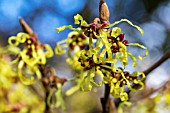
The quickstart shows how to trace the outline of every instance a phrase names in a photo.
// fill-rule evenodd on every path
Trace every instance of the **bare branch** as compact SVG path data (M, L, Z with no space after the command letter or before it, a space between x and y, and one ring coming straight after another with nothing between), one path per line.
M33 35L34 32L33 31L30 26L26 23L22 17L20 17L19 20L20 23L24 32L30 34L28 35Z
M165 52L165 53L161 58L160 60L159 60L149 68L148 69L144 71L145 75L147 75L152 71L159 66L168 59L170 58L170 48L169 50Z
M55 69L52 67L48 67L45 65L39 65L39 69L42 75L42 78L39 83L43 85L44 89L44 91L45 97L42 96L40 92L36 89L34 85L31 85L30 88L42 99L44 99L46 106L45 104L45 108L44 113L51 113L51 109L49 104L48 106L47 99L48 101L48 96L50 93L51 88L53 87L57 89L57 88L56 84L59 83L64 84L65 81L66 83L66 79L62 78L60 78L57 76L56 75ZM38 41L36 33L34 33L30 26L25 22L23 18L19 18L19 21L21 25L24 32L29 34L30 36L34 36L34 38L36 38L36 45L37 49L39 47L41 48L45 46Z
M103 113L109 113L111 108L110 107L109 100L110 90L110 86L107 84L105 84L105 91L104 96L105 97L101 98L101 102L103 111Z
M94 19L93 23L94 22L101 22L99 23L107 22L105 23L109 24L109 17L110 15L108 7L105 1L104 0L100 0L99 7L99 18ZM110 101L110 97L109 99L110 93L110 86L107 84L105 84L105 91L104 96L105 97L101 98L101 102L103 111L103 113L108 113L112 112L115 107L113 109L113 105ZM106 57L108 57L107 55ZM108 65L110 65L109 63Z
M153 93L157 92L161 92L161 93L168 90L169 92L170 88L170 80L166 82L160 87L155 89L151 88L152 89L145 89L133 95L130 99L131 102L135 104L136 103L151 96Z

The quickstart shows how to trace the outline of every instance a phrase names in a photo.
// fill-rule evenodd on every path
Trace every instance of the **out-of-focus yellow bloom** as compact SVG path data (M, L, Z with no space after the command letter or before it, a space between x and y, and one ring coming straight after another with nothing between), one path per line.
M32 113L36 112L37 113L42 113L45 107L43 101L38 98L28 87L24 85L20 82L16 72L13 70L15 70L15 66L10 64L11 58L8 56L12 53L13 54L18 54L19 51L20 50L14 47L8 46L6 47L0 47L0 56L0 85L0 113L13 113L11 112L24 113L29 111ZM29 99L28 97L29 95ZM36 104L36 108L35 106Z
M14 36L10 37L8 41L11 46L19 46L20 43L23 44L23 49L18 53L17 58L12 62L14 63L18 63L18 73L19 77L24 84L31 84L33 83L35 78L34 73L37 77L36 78L40 79L41 77L41 72L39 70L39 65L45 65L46 63L46 58L49 58L53 56L53 52L51 47L47 44L44 45L39 42L36 37L28 35L29 34L23 33L18 33L17 36Z

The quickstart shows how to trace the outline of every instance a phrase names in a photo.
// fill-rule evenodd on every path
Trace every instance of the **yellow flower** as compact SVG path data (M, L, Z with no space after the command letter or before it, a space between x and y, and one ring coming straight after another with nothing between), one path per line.
M18 33L17 36L13 36L8 39L8 41L11 46L19 46L20 43L24 45L23 49L18 53L17 58L12 62L14 63L18 63L18 74L21 81L26 84L32 84L34 82L35 78L34 74L38 76L37 77L39 80L41 77L41 73L39 69L39 65L45 65L46 63L46 58L49 58L53 56L53 52L51 47L47 44L44 45L39 42L35 36L31 36L25 33ZM26 75L30 75L28 77L24 76Z
M123 90L126 85L131 91L137 91L131 87L131 83L140 84L142 89L144 85L142 81L145 77L144 73L136 71L130 74L126 71L124 71L126 67L129 63L129 57L133 62L132 66L137 66L137 58L130 52L126 49L131 46L136 46L146 50L145 56L138 56L138 59L142 60L144 58L148 55L148 49L144 46L137 43L129 43L128 40L125 40L125 35L122 31L122 29L118 27L113 27L121 22L126 22L137 29L142 35L144 32L139 26L135 25L127 19L122 19L111 24L101 23L99 18L94 19L93 23L89 24L78 14L74 16L75 23L81 26L77 28L74 28L70 25L61 27L56 29L58 32L62 31L67 28L74 30L68 36L67 40L62 41L57 44L57 54L65 52L64 48L69 47L68 53L69 59L68 57L67 61L72 67L78 69L81 73L75 80L78 85L68 91L68 94L72 94L76 90L80 89L84 91L88 91L92 90L93 86L97 86L99 87L103 84L108 84L111 88L110 92L112 96L117 97L121 99L121 101L128 101L128 94ZM99 72L101 76L102 82L97 84L94 80L97 72ZM115 66L117 62L121 62L123 68L119 68ZM80 45L85 45L81 43L83 38L87 40L85 44L86 44L86 48ZM142 75L142 79L137 79L138 75ZM85 38L81 36L84 34ZM60 44L64 44L61 47ZM74 52L70 51L74 50Z

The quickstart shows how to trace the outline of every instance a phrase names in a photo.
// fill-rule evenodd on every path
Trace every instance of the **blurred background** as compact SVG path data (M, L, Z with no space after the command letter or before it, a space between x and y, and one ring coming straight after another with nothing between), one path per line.
M19 23L18 18L23 17L24 19L32 28L38 35L39 39L42 43L47 43L55 48L56 42L66 38L70 30L66 30L58 34L55 29L63 25L74 25L74 21L73 16L78 13L82 15L85 20L89 23L91 23L95 17L99 17L98 8L99 0L51 0L47 1L41 0L16 0L18 1L10 0L0 0L0 46L6 46L8 37L15 35L22 30ZM129 19L131 21L135 24L140 26L145 32L141 37L140 33L137 30L125 23L117 25L122 28L122 29L125 34L125 38L130 42L137 42L142 44L149 48L149 56L145 60L141 62L139 60L139 66L136 68L131 67L127 67L128 71L138 70L143 71L149 67L159 59L163 55L166 50L170 48L170 0L105 0L109 8L110 12L110 23L112 23L123 18ZM169 72L170 68L170 60L168 60L151 73L147 79L147 86L155 88L156 87L160 87L164 82L169 80L170 76ZM74 109L81 109L74 106L69 106L75 104L80 104L81 100L84 107L84 102L88 105L91 100L90 96L95 94L91 107L96 106L100 106L100 101L97 99L100 98L102 94L102 89L101 92L99 91L98 95L94 93L84 93L87 98L83 99L85 96L80 97L81 99L76 101L74 100L79 93L68 99L68 106L71 111L68 113L74 113ZM72 77L74 72L68 66L65 61L66 56L62 56L60 57L56 57L48 61L50 66L51 65L55 66L57 71L58 76L64 76L68 78ZM129 48L129 52L130 51L135 54L143 54L143 51L137 48ZM81 113L90 113L90 106L86 111Z

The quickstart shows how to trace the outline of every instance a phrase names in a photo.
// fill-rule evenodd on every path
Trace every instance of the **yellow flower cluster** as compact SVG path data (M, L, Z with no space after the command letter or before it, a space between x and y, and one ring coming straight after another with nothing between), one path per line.
M109 84L110 88L111 88L110 92L114 97L118 97L123 101L128 101L128 94L124 90L126 85L131 91L137 91L131 87L131 83L138 84L143 88L143 82L142 82L145 77L144 73L136 71L131 74L125 71L126 66L128 66L129 56L133 62L133 67L137 66L137 59L131 52L127 51L127 47L132 46L136 46L146 50L146 54L143 56L137 56L140 61L148 55L148 49L144 46L137 43L130 43L126 40L124 40L124 35L119 27L112 27L121 22L126 22L137 29L143 34L144 33L142 29L136 25L132 24L129 20L125 19L121 19L120 21L117 21L112 24L100 23L95 23L87 24L79 14L74 16L75 24L80 24L80 28L74 28L70 25L61 27L56 29L58 33L59 32L67 28L74 30L69 35L67 39L58 43L57 44L55 54L60 55L65 53L64 47L69 47L68 53L68 57L67 61L72 67L80 72L77 78L73 80L77 82L77 86L71 88L66 94L70 95L75 91L79 89L86 91L92 90L93 86L98 87L102 86L102 84ZM93 79L97 76L95 75L100 75L102 81L97 83ZM117 67L114 65L119 62L121 62L123 68ZM79 38L81 38L88 40L84 42ZM141 78L137 77L142 74ZM69 38L74 37L76 38Z
M29 84L33 83L35 78L34 74L36 75L38 79L41 78L41 74L39 70L39 65L45 65L46 63L46 58L49 58L53 56L53 52L51 47L47 44L44 45L40 43L34 35L32 36L29 35L25 33L18 33L17 36L13 36L8 39L9 44L12 46L19 46L19 44L21 44L22 50L18 53L17 58L12 62L18 64L18 73L19 77L24 84Z

